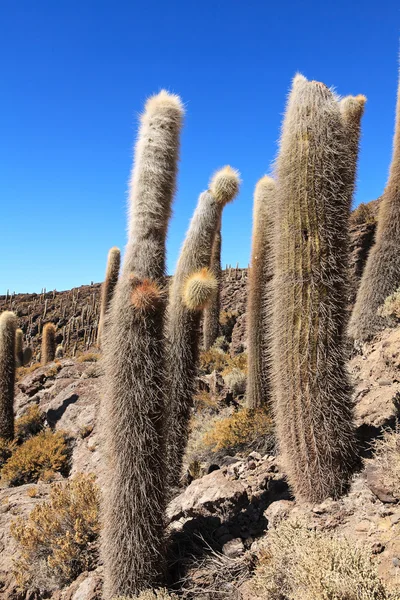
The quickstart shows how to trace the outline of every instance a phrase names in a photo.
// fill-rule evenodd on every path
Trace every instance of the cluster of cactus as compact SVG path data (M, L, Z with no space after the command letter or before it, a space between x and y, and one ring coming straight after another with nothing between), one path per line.
M224 205L237 194L239 183L238 174L228 166L213 176L208 190L202 193L188 231L170 288L168 300L165 272L165 243L173 196L175 191L183 108L179 98L163 91L148 100L141 121L130 188L129 236L121 272L113 294L106 291L107 285L103 287L104 306L101 337L106 379L106 389L101 407L106 464L106 477L103 496L103 531L104 593L106 598L122 595L132 595L162 582L165 574L165 510L169 486L178 482L186 440L200 335L201 314L218 290L218 282L211 270L212 252Z
M164 583L166 564L165 510L170 491L179 483L188 434L203 319L203 344L208 349L219 335L221 268L221 222L223 208L236 197L240 184L239 173L227 165L214 174L206 191L201 193L183 245L172 281L168 287L165 270L166 238L176 184L180 134L184 111L180 98L163 91L148 100L141 121L130 185L128 241L121 272L119 248L110 249L98 322L96 299L71 318L63 332L63 345L56 346L56 325L47 322L43 328L41 358L43 364L63 355L73 330L85 329L84 344L92 344L96 336L104 357L105 384L100 417L105 462L102 507L102 550L105 599L136 594ZM351 387L346 370L348 239L350 209L355 183L361 120L366 99L362 96L339 98L322 83L295 76L285 115L274 177L264 176L257 184L254 195L252 251L247 316L248 344L247 408L270 407L275 420L277 440L288 480L296 498L314 502L341 495L346 489L357 461ZM351 335L363 340L378 329L377 309L389 293L400 286L400 261L397 256L400 149L400 92L394 154L389 182L381 205L377 239L367 265L350 326ZM0 316L0 437L12 440L15 366L24 364L23 336L14 314L7 311ZM41 324L50 310L43 291L45 303ZM244 274L229 267L228 278ZM73 309L77 307L78 292L72 299Z

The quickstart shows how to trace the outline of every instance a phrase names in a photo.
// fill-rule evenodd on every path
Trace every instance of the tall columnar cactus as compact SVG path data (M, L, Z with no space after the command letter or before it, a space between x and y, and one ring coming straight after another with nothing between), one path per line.
M276 171L277 179L275 207L273 303L272 333L273 379L277 436L288 478L296 496L307 501L320 501L329 496L338 497L346 488L356 459L352 400L345 366L344 329L346 318L348 207L349 178L343 176L351 148L338 100L326 86L298 75L294 80L284 120Z
M100 316L98 330L97 343L100 348L101 345L101 337L102 337L105 324L105 320L118 278L120 266L120 251L118 247L114 247L109 250L105 278L102 286L101 297L101 303Z
M212 250L210 265L210 268L217 282L217 289L209 304L204 310L203 323L203 345L205 350L208 350L215 342L219 334L220 301L222 280L221 257L221 246L222 242L221 229L221 225L220 223L215 235Z
M345 165L345 181L346 185L345 192L348 203L348 210L350 210L355 187L356 173L359 150L359 145L361 129L361 119L363 115L366 101L366 97L362 94L357 96L348 96L342 99L340 103L340 109L345 129L345 134L348 147L348 160Z
M41 355L41 361L43 365L53 361L55 357L56 347L56 343L55 339L56 329L55 325L50 322L44 325L42 334Z
M184 452L186 447L190 412L194 390L199 344L201 311L205 306L204 295L210 300L215 292L218 284L208 268L210 264L213 244L216 232L219 226L224 206L234 198L238 191L240 182L238 172L227 166L215 174L210 183L209 190L201 194L186 237L172 282L168 307L167 335L168 341L168 360L167 364L168 382L168 396L170 400L170 414L168 428L168 479L171 486L177 485L180 479ZM203 286L203 294L188 293ZM201 298L200 302L196 302L196 297Z
M23 353L23 335L24 335L22 330L18 328L16 331L15 349L16 361L16 366L18 367L23 366L24 362Z
M14 413L13 409L16 360L15 354L17 319L15 313L8 311L4 311L0 317L0 437L8 440L12 440L14 436Z
M275 182L271 177L265 176L257 183L254 196L252 248L251 262L249 274L248 303L247 313L248 357L247 403L249 408L257 408L265 405L269 402L271 382L270 366L271 304L273 265L272 247L273 241L273 221Z
M369 253L359 288L349 326L349 334L354 340L364 341L370 338L385 326L384 318L379 314L378 310L388 296L400 287L400 84L399 82L397 101L395 130L392 160L388 181L379 206L377 230L374 245Z
M129 235L121 275L116 285L102 342L104 353L106 387L102 408L103 433L106 445L106 468L102 506L102 555L104 566L104 597L108 599L117 596L134 596L143 589L157 587L164 575L165 563L165 543L164 536L166 493L165 483L166 461L164 425L166 387L164 377L165 247L172 200L175 190L179 149L179 137L184 110L179 98L163 91L148 100L141 121L139 134L135 150L135 161L130 184L130 212Z

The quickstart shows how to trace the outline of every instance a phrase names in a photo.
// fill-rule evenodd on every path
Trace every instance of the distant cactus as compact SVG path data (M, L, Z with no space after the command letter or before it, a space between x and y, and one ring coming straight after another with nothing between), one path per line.
M350 148L338 101L327 87L298 75L294 80L284 120L277 166L277 182L275 208L273 303L272 347L275 414L278 441L288 479L297 498L318 503L329 496L337 497L346 489L355 463L355 437L351 393L345 364L344 333L347 291L348 180L342 175L343 167L349 159Z
M179 137L184 109L179 98L163 91L147 101L135 150L135 162L130 185L130 223L128 240L121 275L116 285L107 324L102 340L105 368L105 392L101 410L106 446L106 467L102 508L103 535L102 540L102 557L104 565L104 598L108 600L116 596L133 596L147 588L157 587L163 578L165 567L165 540L164 535L166 496L165 482L166 458L164 433L165 395L166 388L164 378L165 246L167 229L171 211L171 204L175 189L179 148Z
M64 354L64 349L62 345L58 345L56 349L55 355L56 356L54 357L58 359L63 358Z
M273 243L273 218L274 206L275 182L272 178L265 176L257 184L254 196L252 248L251 265L249 275L248 304L247 312L248 360L247 403L248 408L258 408L267 404L270 399L271 376L270 361L271 312L272 308L271 302L273 267L272 247Z
M101 347L101 338L103 331L106 314L109 308L110 304L118 278L120 265L120 250L116 247L109 249L106 272L104 283L102 285L101 307L97 341L98 346Z
M215 234L219 226L223 208L228 202L232 201L239 189L239 174L228 165L216 173L210 183L209 190L201 194L180 254L175 274L172 280L168 308L167 330L168 345L167 376L168 395L170 402L170 412L168 428L168 479L171 486L177 485L181 476L183 457L187 441L189 420L198 358L201 310L206 305L203 300L196 302L194 291L200 289L199 284L202 283L202 292L210 299L217 284L208 269L210 262Z
M16 362L16 366L19 367L23 366L23 337L24 335L22 330L17 328L16 333L15 350Z
M377 311L388 296L394 293L400 285L400 84L399 82L397 101L395 130L392 160L388 181L380 202L377 220L377 228L375 236L375 243L369 253L358 291L355 304L349 326L349 335L355 340L364 341L370 338L385 327L385 318Z
M16 360L15 353L17 322L16 314L9 311L4 311L0 317L0 438L8 440L12 440L14 436L14 412L13 407Z
M33 352L31 347L28 346L24 348L23 354L23 366L27 366L31 361L32 360Z
M208 350L215 342L219 335L220 298L222 281L221 258L221 246L222 242L221 229L221 224L215 234L212 250L210 268L217 282L217 289L208 306L204 309L203 326L203 345L205 350Z
M42 364L46 364L53 361L55 357L56 345L55 338L56 328L53 323L46 323L43 328L42 338L41 353Z

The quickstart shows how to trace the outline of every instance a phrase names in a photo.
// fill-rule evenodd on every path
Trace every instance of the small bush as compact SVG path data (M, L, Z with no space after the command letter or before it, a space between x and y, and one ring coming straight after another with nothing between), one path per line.
M97 566L98 554L97 540L99 532L99 492L93 476L79 475L64 484L52 484L49 501L38 504L27 517L21 517L12 523L10 531L19 544L20 556L15 563L15 574L18 584L25 588L31 586L41 589L50 590L71 583L82 571L91 570Z
M206 374L211 373L215 370L220 373L227 366L230 358L228 354L219 348L211 347L210 349L200 352L199 368L201 372Z
M260 557L260 561L254 575L253 586L262 597L269 600L399 600L400 596L396 593L389 591L378 575L367 552L352 545L349 541L327 533L311 530L303 523L292 521L284 521L277 528L268 533L266 546Z
M392 317L396 319L400 319L400 288L395 292L386 298L384 303L378 310L378 314L383 317Z
M91 352L87 352L77 357L77 362L82 362L80 363L87 362L96 362L100 359L100 355L99 353Z
M20 441L25 440L30 437L37 434L43 429L45 417L37 405L31 405L26 411L20 418L16 419L15 424L15 437Z
M16 382L20 381L21 380L27 375L35 371L41 367L42 365L38 362L28 367L20 367L16 369Z
M373 210L368 204L362 203L352 212L350 220L352 224L364 224L364 223L368 224L376 222L376 218Z
M236 323L238 316L239 316L237 311L223 310L220 313L219 322L220 320L220 327L223 335L229 343L231 342L233 329Z
M121 596L119 597L114 597L113 600L179 600L178 596L174 594L170 594L165 588L163 588L156 590L148 590L141 592L138 596L132 597Z
M252 449L261 448L270 445L273 429L273 423L270 414L264 409L255 409L241 408L229 416L215 421L212 429L205 433L203 440L203 444L214 452L224 450L239 451L251 446Z
M2 480L11 486L21 485L28 483L35 483L39 480L50 481L53 479L56 472L66 473L68 465L68 448L65 435L62 431L54 432L46 430L30 438L21 445L17 447L2 469Z
M382 438L375 441L374 444L375 457L373 462L377 466L382 477L385 485L391 492L393 496L400 499L400 428L398 424L395 430L386 430Z
M245 394L246 388L247 378L245 373L241 370L236 367L228 370L222 374L225 382L229 389L232 393L234 397L242 396Z
M0 437L0 470L6 462L11 456L14 449L15 449L16 445L14 441L5 440L5 439Z
M246 371L247 367L247 355L243 353L238 354L233 357L219 348L214 346L208 350L200 352L199 368L201 373L206 374L212 373L215 369L218 372L230 370L236 368Z
M56 376L61 369L63 367L62 366L57 360L53 363L52 363L51 367L47 369L45 373L44 373L46 378L52 378Z

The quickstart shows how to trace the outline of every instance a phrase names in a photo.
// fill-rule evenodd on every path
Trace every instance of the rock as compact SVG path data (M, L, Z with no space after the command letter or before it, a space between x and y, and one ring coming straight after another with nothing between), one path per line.
M392 495L392 490L388 488L387 484L385 483L383 473L379 470L376 467L373 463L368 463L365 471L366 481L367 485L371 491L381 502L388 503L395 503L399 500Z
M248 462L250 458L251 459L258 461L262 460L262 457L260 453L255 451L252 451L248 456Z
M294 507L294 502L286 500L280 500L270 504L264 512L264 516L268 522L268 529L274 529L283 519L287 518L289 514Z
M372 554L376 555L381 553L385 550L385 546L380 542L376 542L372 545L371 550Z
M222 550L223 554L231 558L238 558L245 550L245 548L241 538L235 538L223 544Z
M172 500L168 507L167 512L168 518L172 521L180 518L183 516L189 516L215 514L220 510L233 514L239 512L243 506L248 505L248 499L246 491L244 487L239 481L230 479L224 475L222 471L218 470L192 482L185 491Z

